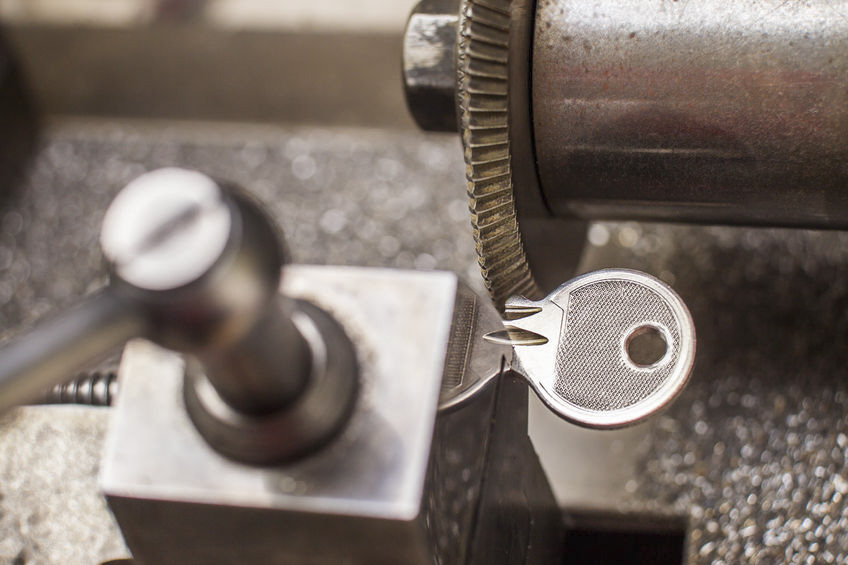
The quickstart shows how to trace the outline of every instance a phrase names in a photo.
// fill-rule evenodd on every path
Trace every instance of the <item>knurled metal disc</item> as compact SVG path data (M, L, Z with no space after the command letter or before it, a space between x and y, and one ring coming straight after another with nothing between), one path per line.
M495 304L501 311L507 298L514 295L536 298L543 294L532 275L519 229L513 183L512 156L510 145L508 69L510 50L511 0L462 0L460 11L457 58L458 88L458 106L466 166L467 188L476 248L484 281Z

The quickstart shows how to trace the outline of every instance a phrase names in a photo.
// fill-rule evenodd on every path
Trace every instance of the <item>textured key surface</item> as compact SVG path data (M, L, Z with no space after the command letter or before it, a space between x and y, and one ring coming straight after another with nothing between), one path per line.
M539 311L508 322L511 329L536 334L548 339L538 343L514 344L513 369L524 377L548 407L560 417L584 427L609 429L633 425L662 409L680 392L688 380L694 362L695 330L691 316L685 304L672 288L649 274L628 269L602 269L566 282L541 301L529 301L518 296L507 301L507 311ZM652 332L663 346L647 363L632 360L631 340L646 332Z
M680 337L675 317L665 300L657 293L644 285L624 280L598 282L584 286L570 293L566 309L566 316L556 360L556 393L568 402L589 410L604 411L624 409L639 403L654 394L671 376L680 352ZM668 337L666 355L651 367L638 367L628 357L625 347L628 336L635 330L649 325L660 328Z

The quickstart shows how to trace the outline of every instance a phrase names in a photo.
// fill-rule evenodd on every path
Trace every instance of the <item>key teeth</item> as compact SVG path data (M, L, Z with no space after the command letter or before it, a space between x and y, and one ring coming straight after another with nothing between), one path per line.
M532 330L519 326L523 324L514 325L506 323L521 320L525 320L543 311L540 303L530 300L523 296L513 296L506 301L503 317L505 324L504 329L485 334L484 339L489 342L512 346L535 346L544 345L550 342L548 338Z
M542 308L535 303L520 296L521 303L513 297L506 303L503 316L504 320L509 321L519 320L536 314L542 311Z
M514 346L535 346L547 344L549 340L545 337L535 332L512 326L506 326L503 330L499 330L489 333L484 336L484 340L497 344Z
M538 315L543 312L543 301L534 301L520 295L509 298L505 305L503 316L506 333L512 332L513 336L509 341L512 346L543 345L549 343L549 338L538 332Z

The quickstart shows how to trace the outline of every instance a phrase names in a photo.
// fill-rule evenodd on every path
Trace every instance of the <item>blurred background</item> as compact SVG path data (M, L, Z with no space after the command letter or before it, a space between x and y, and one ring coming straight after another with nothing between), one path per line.
M10 42L14 44L40 109L50 115L69 115L216 120L410 127L399 83L401 37L406 18L416 2L400 0L390 2L326 0L303 2L260 0L90 0L86 1L6 0L0 3L0 15Z

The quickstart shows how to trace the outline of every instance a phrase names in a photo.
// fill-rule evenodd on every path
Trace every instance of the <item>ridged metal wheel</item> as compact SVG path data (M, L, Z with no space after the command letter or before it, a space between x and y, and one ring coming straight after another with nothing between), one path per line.
M496 306L502 310L506 299L514 295L522 295L528 298L540 298L542 293L531 272L519 229L513 182L513 158L510 146L508 67L510 48L511 0L463 0L460 7L457 65L459 118L466 165L467 189L477 252L484 281Z

